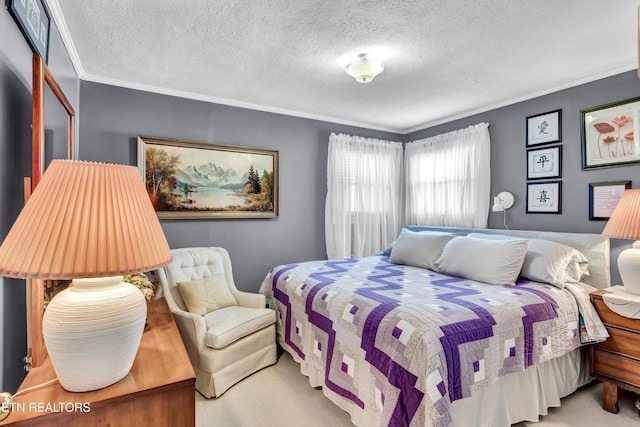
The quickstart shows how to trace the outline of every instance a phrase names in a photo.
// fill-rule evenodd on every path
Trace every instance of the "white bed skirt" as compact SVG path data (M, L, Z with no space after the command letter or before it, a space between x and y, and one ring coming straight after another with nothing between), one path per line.
M538 366L531 366L524 371L502 377L494 384L467 398L455 401L451 404L452 427L509 427L513 424L523 421L538 421L540 415L546 415L549 407L559 407L561 398L570 394L590 381L587 348L581 347L565 355L546 362ZM310 385L314 387L322 387L323 394L342 409L351 415L351 420L356 426L365 427L378 426L379 420L368 417L349 400L323 386L324 374L301 360L296 353L292 352L292 358L301 365L301 372L309 378Z

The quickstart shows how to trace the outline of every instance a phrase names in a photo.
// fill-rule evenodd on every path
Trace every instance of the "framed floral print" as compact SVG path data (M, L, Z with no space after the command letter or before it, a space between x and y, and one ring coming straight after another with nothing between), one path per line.
M627 165L640 163L640 147L637 141L639 116L640 112L640 97L580 111L581 113L582 170L589 169Z
M554 143L561 142L561 109L532 116L526 117L526 145L527 147Z

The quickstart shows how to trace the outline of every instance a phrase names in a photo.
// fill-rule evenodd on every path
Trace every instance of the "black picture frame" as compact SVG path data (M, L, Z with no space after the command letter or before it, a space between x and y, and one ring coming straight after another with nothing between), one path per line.
M12 17L18 26L33 52L42 56L46 64L48 60L51 19L50 14L43 0L5 0L6 7Z
M632 188L631 180L623 181L589 183L589 220L594 220L607 221L610 217L615 207L625 191Z
M561 214L562 212L562 182L558 180L556 181L551 181L527 183L526 204L526 213ZM545 201L541 203L541 200L539 194L544 192Z
M543 113L526 117L526 131L525 135L526 147L531 147L558 143L562 141L562 110L559 109Z
M558 145L556 146L544 147L527 150L527 180L542 180L562 177L562 145ZM541 168L537 168L536 165L540 165L541 160L544 163ZM546 162L550 162L547 166Z
M640 109L640 97L620 101L587 109L580 110L581 132L582 170L632 165L640 163L640 152L635 141L637 139Z

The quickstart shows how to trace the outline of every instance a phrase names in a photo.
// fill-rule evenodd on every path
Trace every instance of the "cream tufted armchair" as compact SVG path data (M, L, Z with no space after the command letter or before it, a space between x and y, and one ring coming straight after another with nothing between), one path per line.
M265 308L265 295L237 291L232 274L232 269L228 253L225 249L217 247L172 249L173 261L156 272L169 307L174 317L196 374L196 389L207 398L219 396L236 383L253 373L276 362L275 319L275 311ZM220 273L224 274L228 287L238 302L238 306L226 307L201 315L188 312L176 283L209 277Z

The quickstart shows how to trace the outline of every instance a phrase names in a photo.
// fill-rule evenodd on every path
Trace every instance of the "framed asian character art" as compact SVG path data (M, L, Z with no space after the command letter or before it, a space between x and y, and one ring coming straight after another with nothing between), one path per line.
M162 219L229 218L272 218L278 216L278 151L246 147L142 136L138 136L138 167L157 215Z
M527 150L527 180L534 180L554 178L561 178L562 162L562 146L555 146L553 147L546 147L535 149Z
M48 60L49 40L50 27L51 19L44 0L6 0L6 7L21 31L27 41L33 52L42 55L46 64Z
M528 116L526 119L526 146L529 147L554 143L561 142L562 121L561 120L561 109L560 109L532 116Z
M631 181L617 181L613 182L589 183L589 220L608 220L613 212L620 199L626 190L631 188Z
M635 136L638 135L638 123L640 111L640 97L622 101L580 111L581 113L582 170L589 169L627 165L640 163L640 147Z
M561 181L547 181L549 182L531 183L527 183L527 194L526 213L549 213L560 214L562 197L561 190Z

